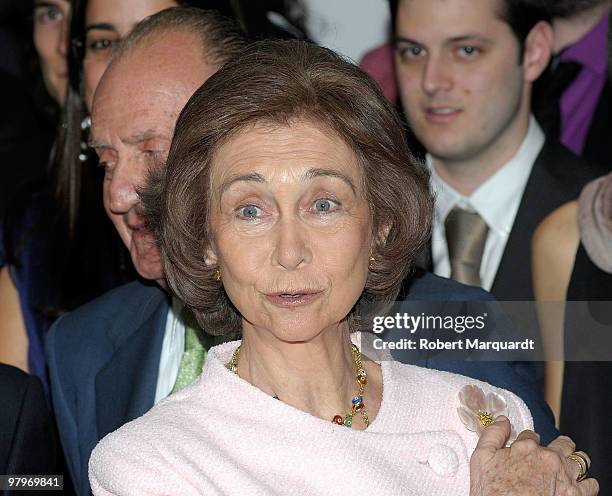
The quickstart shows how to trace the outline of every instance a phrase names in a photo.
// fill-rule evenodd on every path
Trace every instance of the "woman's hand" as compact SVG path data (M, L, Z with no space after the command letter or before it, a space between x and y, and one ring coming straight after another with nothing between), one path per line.
M505 447L511 431L510 423L506 418L502 417L485 429L470 460L470 496L504 495L509 496L596 496L600 490L596 479L586 479L580 482L576 482L579 472L579 465L566 457L575 450L575 445L569 437L559 436L546 447L539 446L539 436L531 431L523 431L509 448Z

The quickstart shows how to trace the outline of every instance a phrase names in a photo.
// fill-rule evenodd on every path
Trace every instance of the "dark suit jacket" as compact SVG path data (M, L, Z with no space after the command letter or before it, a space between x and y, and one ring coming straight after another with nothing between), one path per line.
M156 387L161 349L169 303L167 295L156 286L146 286L139 282L133 282L113 290L90 303L62 317L54 324L47 337L46 352L50 376L53 407L56 415L62 445L77 494L90 494L88 475L88 463L91 452L99 440L125 423L145 414L153 405Z
M542 220L551 212L562 205L577 198L585 184L595 178L605 174L604 168L584 161L559 143L547 139L534 164L519 205L518 211L503 254L490 292L500 301L534 301L531 260L531 242L534 231ZM533 338L537 350L543 349L535 307L524 305L519 309L514 307L515 326L520 327L522 335ZM543 387L544 368L542 362L521 362L519 366L526 377L531 377L539 389ZM431 255L425 267L431 269Z
M90 453L100 439L125 423L145 413L153 404L157 380L159 361L169 302L164 292L155 286L145 286L139 282L134 282L114 290L58 320L49 333L47 343L47 360L49 365L52 395L62 443L78 494L89 494L87 467ZM522 397L530 408L543 438L549 439L554 431L552 420L539 395L521 375L520 371L507 364L475 363L468 365L444 362L440 368L466 374L512 391ZM483 298L488 293L428 274L418 274L408 288L409 297L432 300ZM425 366L435 366L437 361L433 360Z
M548 140L536 160L529 178L491 290L498 300L533 300L531 261L531 238L537 226L547 215L560 206L577 198L586 183L607 172L601 167L584 161L561 145Z
M534 164L523 194L516 217L503 254L490 292L500 301L529 301L534 299L531 265L531 238L537 226L551 212L562 205L577 198L586 183L607 172L600 166L585 162L560 144L547 140L544 145ZM431 270L431 256L428 256L424 268Z
M600 96L587 136L584 149L581 156L590 161L602 164L609 171L612 167L612 141L610 138L612 131L612 81L608 79Z
M0 363L0 424L0 474L15 475L57 475L61 473L59 453L55 429L40 381L37 377L29 375L16 368Z

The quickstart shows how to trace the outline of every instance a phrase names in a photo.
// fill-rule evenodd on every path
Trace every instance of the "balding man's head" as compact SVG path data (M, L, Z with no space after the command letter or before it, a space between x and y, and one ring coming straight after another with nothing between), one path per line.
M156 41L163 37L168 33L177 32L190 33L195 36L195 45L202 51L202 55L208 64L219 66L238 54L244 46L244 35L238 24L214 11L195 8L172 8L151 16L139 23L114 51L112 61L118 60L127 54Z
M165 162L177 118L184 105L198 87L219 68L221 64L242 48L243 42L239 30L233 22L207 11L177 8L163 11L143 21L120 45L95 94L92 113L91 143L105 168L104 204L108 214L131 253L134 264L141 276L150 279L162 280L162 272L157 249L152 239L144 229L144 221L141 217L137 192L143 184L150 169ZM229 45L222 46L224 39Z
M155 57L161 51L170 52L171 57L163 63L170 62L173 57L179 64L185 62L193 64L195 60L216 71L223 63L240 53L245 44L244 35L238 24L214 11L195 8L173 8L164 10L145 19L134 27L131 31L114 50L111 62L105 74L110 73L113 66L131 64L135 61L145 61L149 56L148 63L155 63ZM137 72L129 69L119 71L122 75ZM177 42L178 39L190 41L187 45ZM173 40L168 43L168 37Z

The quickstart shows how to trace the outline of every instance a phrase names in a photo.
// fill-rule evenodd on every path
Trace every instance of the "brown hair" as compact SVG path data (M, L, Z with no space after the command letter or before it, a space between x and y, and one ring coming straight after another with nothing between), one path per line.
M179 117L166 167L153 176L142 196L149 221L159 240L166 277L171 290L192 309L201 326L210 334L227 334L241 329L241 317L214 276L216 267L204 264L205 252L211 244L211 232L209 228L210 176L217 150L241 130L256 123L287 125L294 120L305 120L333 131L352 149L362 166L365 196L371 207L373 227L375 237L378 241L364 291L350 317L353 323L365 304L394 301L415 257L423 248L430 234L432 207L427 173L422 165L416 163L407 146L399 119L376 85L365 73L330 50L304 42L292 41L263 41L252 44L239 56L226 64L193 95Z

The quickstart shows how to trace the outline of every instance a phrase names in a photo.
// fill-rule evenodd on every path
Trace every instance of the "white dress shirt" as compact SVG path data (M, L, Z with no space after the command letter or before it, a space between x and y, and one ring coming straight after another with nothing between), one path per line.
M156 391L154 403L156 404L169 395L176 381L181 360L184 351L185 333L185 326L179 317L182 313L184 305L174 297L170 308L167 317L160 359Z
M432 238L432 260L435 274L449 278L451 270L445 234L445 221L447 216L455 206L478 213L486 223L489 229L480 268L480 277L483 289L491 289L529 177L535 161L541 150L545 140L544 133L533 116L531 116L528 131L525 138L514 157L469 196L462 195L440 178L433 165L431 156L427 156L426 162L431 174L431 186L435 199L434 220Z

